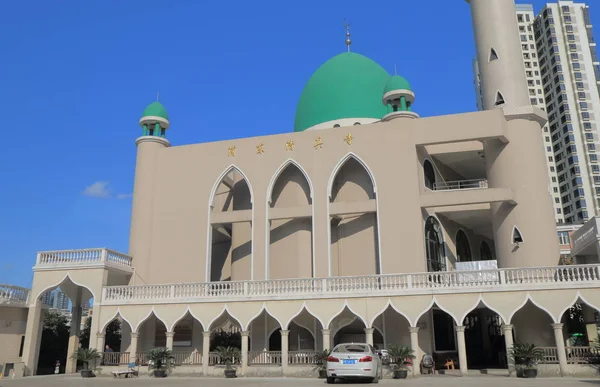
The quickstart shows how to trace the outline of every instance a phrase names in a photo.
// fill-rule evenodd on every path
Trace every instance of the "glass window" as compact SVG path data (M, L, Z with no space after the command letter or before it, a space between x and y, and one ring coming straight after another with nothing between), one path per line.
M434 217L429 217L426 222L425 227L426 249L428 270L429 272L442 271L446 271L445 254L442 235L442 231L438 221Z

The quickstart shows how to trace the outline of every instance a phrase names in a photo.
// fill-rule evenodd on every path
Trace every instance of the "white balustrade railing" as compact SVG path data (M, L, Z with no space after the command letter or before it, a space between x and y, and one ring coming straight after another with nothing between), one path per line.
M319 351L288 351L288 364L293 365L316 365L316 357L319 353Z
M280 365L282 362L282 351L248 351L248 365Z
M173 364L178 365L202 365L202 353L198 351L172 351L173 359Z
M0 284L0 304L25 304L27 301L29 293L29 289L16 286L8 285L4 285Z
M105 248L94 248L92 249L70 250L51 251L39 252L37 258L36 267L46 267L83 266L94 264L108 264L132 268L132 258L124 254Z
M439 182L435 182L433 186L433 191L461 190L466 189L479 189L488 188L488 181L485 179L473 179L469 180L447 181Z
M566 347L565 349L567 361L568 364L586 364L591 363L596 364L600 359L600 349L595 347L583 346L581 347ZM539 347L543 352L544 358L539 362L542 364L559 364L558 355L557 347Z
M327 294L398 294L419 294L434 291L456 291L474 289L486 290L492 288L497 291L503 288L509 290L517 288L532 289L549 288L571 284L583 285L587 283L600 285L600 264L591 265L570 265L551 267L514 268L472 271L458 271L394 274L366 276L297 279L257 281L235 281L200 283L126 286L110 286L104 288L103 300L115 304L132 301L169 301L218 298L223 299L232 299L248 297L280 297L285 298L290 296L319 298Z

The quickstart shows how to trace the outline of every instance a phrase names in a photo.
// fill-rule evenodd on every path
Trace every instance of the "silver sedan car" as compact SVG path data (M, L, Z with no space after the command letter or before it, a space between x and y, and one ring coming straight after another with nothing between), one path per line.
M327 383L332 384L338 379L355 379L364 378L369 380L373 383L378 383L382 376L382 367L381 360L378 353L371 345L363 343L346 343L339 344L333 348L327 360Z

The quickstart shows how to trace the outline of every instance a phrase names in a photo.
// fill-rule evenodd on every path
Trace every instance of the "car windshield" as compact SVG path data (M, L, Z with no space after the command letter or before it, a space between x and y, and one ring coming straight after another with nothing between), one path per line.
M365 345L349 344L345 344L347 345L340 345L335 348L333 352L357 352L355 353L369 352L368 347Z

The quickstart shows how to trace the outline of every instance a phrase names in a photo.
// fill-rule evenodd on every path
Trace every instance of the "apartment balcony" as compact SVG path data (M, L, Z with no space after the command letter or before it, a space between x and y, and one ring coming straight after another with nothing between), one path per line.
M0 306L21 307L26 307L29 295L29 289L10 285L0 285Z
M600 286L600 264L545 267L517 268L470 271L458 271L392 274L364 276L292 279L259 281L243 281L125 286L108 286L103 288L102 305L157 304L243 301L311 299L345 297L380 297L406 295L420 295L539 290L592 288Z
M37 256L36 264L33 268L34 271L97 268L104 268L129 273L133 272L132 261L132 257L106 248L91 248L93 249L66 250L39 252Z
M487 179L468 179L470 180L449 181L435 182L433 186L433 190L427 189L421 196L421 208L434 208L441 211L445 207L450 207L463 206L464 210L470 211L474 205L486 205L497 202L508 202L515 205L514 192L510 188L489 188ZM453 208L454 212L459 209Z

